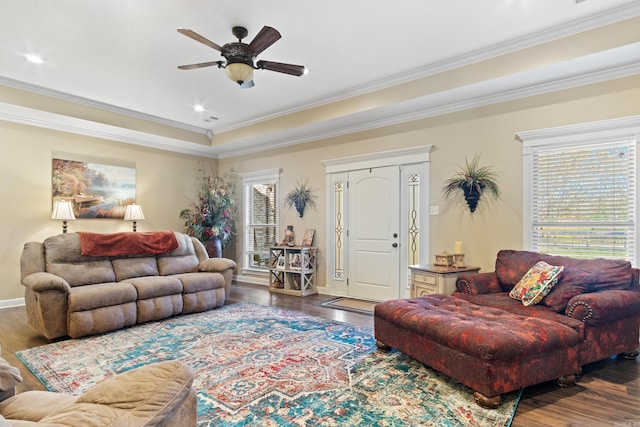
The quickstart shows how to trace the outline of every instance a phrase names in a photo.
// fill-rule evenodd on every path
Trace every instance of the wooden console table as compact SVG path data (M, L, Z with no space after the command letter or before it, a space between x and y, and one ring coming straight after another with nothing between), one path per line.
M413 265L409 266L411 273L411 297L417 297L430 294L442 294L451 295L456 289L455 284L458 276L463 273L477 273L480 269L480 267L471 266L461 267L442 266L430 264L428 265Z

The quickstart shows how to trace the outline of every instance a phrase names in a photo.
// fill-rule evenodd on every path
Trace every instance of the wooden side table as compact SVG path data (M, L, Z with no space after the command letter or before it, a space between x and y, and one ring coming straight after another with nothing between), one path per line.
M428 265L413 265L409 266L411 273L411 297L417 297L430 294L442 294L451 295L456 289L455 284L458 276L463 273L477 273L480 269L480 267L471 266L461 267L441 266L430 264Z

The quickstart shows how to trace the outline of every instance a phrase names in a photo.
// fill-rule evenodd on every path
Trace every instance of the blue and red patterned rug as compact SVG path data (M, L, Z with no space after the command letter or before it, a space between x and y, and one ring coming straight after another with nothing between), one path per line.
M75 394L79 394L106 378L148 363L178 358L196 371L195 387L198 394L198 426L474 426L501 427L510 425L520 396L520 391L503 396L503 404L496 410L485 410L475 404L469 389L395 351L385 352L376 349L372 329L321 319L303 314L265 306L241 303L228 305L211 311L153 322L98 336L62 341L18 352L18 356L48 390Z

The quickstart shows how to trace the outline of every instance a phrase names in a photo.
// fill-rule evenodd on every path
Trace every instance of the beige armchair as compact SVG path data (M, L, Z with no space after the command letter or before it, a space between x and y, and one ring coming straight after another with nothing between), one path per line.
M118 375L102 382L80 396L74 396L44 391L28 391L15 395L15 386L21 379L18 371L0 358L0 388L0 397L12 396L0 402L0 426L23 427L35 425L82 427L109 426L113 427L152 426L196 426L196 393L192 386L194 375L192 369L178 361L165 361L144 366Z

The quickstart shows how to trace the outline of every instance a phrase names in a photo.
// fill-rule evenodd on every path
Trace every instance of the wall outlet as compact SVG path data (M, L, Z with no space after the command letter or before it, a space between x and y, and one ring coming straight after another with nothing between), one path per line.
M433 205L435 206L430 206L430 215L439 215L439 206L437 205Z

